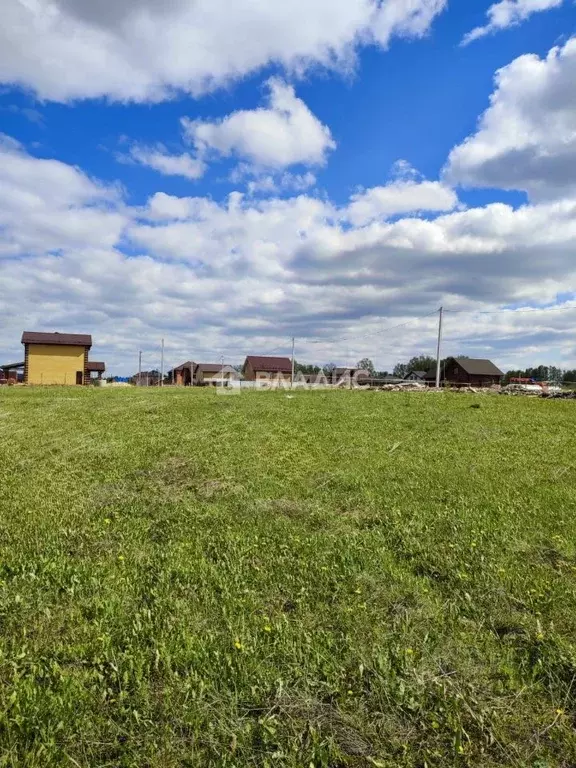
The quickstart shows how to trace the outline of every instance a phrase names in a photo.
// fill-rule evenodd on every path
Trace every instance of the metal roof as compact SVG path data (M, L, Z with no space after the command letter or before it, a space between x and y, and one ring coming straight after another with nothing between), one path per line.
M471 375L490 376L503 376L504 374L492 361L485 359L463 358L451 358L467 373Z
M210 364L198 363L196 371L202 373L215 373L223 371L225 372L236 371L233 367L227 364L223 364L225 365L214 363L215 364Z
M89 371L100 372L104 372L105 370L105 362L89 361L87 365L87 370Z
M254 371L262 371L288 373L291 373L291 360L287 357L250 356L247 356L245 362L245 366L250 364Z
M501 377L505 374L499 369L489 359L459 358L450 357L442 367L442 374L450 361L456 362L464 371L470 375L481 376L488 376ZM433 380L436 376L436 367L434 367L426 373L425 380Z
M184 370L185 369L193 370L197 364L193 362L195 361L187 361L174 368L174 372L180 372Z
M24 332L20 343L27 344L60 345L90 347L92 346L92 339L91 335L62 333L56 332L51 333L39 332Z

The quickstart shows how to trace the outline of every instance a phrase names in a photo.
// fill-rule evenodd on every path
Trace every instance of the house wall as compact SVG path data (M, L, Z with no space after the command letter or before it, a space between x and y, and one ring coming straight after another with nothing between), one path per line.
M291 381L291 374L277 372L257 371L256 374L256 378L263 378L268 377L274 380L280 380L282 379L286 381Z
M86 372L87 348L76 346L54 345L31 345L26 345L26 382L30 384L43 384L48 385L57 384L76 385L76 376L78 371L82 371L82 382L86 381Z
M201 375L204 381L207 381L213 379L230 378L236 371L231 371L224 367L224 371L223 376L221 370L213 372L203 372Z
M271 373L263 370L254 370L249 362L244 369L244 379L248 381L253 381L262 378L270 378L277 379L281 378L287 381L291 380L291 373L284 373L284 374L276 372Z

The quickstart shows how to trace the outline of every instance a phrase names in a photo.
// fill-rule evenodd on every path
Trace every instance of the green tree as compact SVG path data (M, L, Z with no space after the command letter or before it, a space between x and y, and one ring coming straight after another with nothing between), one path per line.
M364 358L357 362L357 369L365 370L369 372L371 376L375 376L375 370L374 365L371 359L367 358Z
M417 370L426 371L426 372L435 367L437 361L433 357L426 355L413 356L407 363L397 363L394 368L393 373L394 377L403 378L412 371Z
M420 356L416 356L410 359L407 364L409 371L416 370L427 371L436 366L436 359L430 356L426 355L422 355Z
M393 375L398 378L403 378L407 375L409 371L407 363L397 363L394 367L393 371Z
M312 374L316 374L320 372L321 368L318 366L310 364L302 364L295 361L295 373Z

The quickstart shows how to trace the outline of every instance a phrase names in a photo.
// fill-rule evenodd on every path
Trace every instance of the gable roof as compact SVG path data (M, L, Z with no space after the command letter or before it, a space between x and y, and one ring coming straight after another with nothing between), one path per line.
M485 359L463 358L449 358L455 361L465 372L471 375L490 376L503 376L504 374L492 361Z
M105 363L97 361L89 361L86 367L88 372L105 372Z
M57 332L52 333L38 332L23 332L22 336L21 343L26 344L60 345L90 347L92 346L92 335L59 333Z
M287 357L249 356L246 357L244 366L250 365L254 371L261 371L287 373L291 373L291 360Z
M449 357L442 367L441 373L443 374L448 361L455 361L464 371L470 375L504 377L504 373L488 359L460 358ZM425 375L425 380L434 380L436 376L436 368L434 365Z
M428 371L416 370L410 370L407 374L405 378L406 378L411 375L415 375L420 378L424 378L426 376L427 372Z
M218 373L222 371L227 372L236 371L232 366L225 364L224 365L216 363L212 364L198 363L196 370L199 373Z
M185 369L191 369L191 370L195 369L196 365L193 361L187 361L174 368L174 372L180 372L184 370Z

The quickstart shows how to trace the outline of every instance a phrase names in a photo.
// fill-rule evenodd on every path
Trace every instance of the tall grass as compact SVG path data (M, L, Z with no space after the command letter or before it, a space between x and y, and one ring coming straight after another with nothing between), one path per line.
M0 765L49 768L53 766L167 768L179 766L305 766L526 766L549 768L576 765L576 464L574 403L469 395L355 392L248 393L223 398L208 390L13 389L0 392Z

